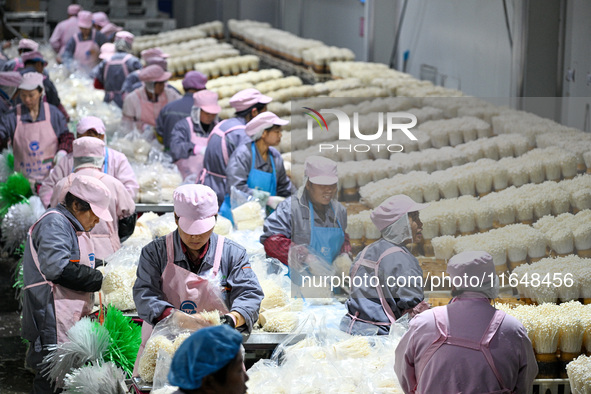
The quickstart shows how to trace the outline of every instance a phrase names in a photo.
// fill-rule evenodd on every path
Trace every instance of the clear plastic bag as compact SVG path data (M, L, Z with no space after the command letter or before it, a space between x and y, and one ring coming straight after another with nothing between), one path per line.
M137 268L142 248L142 245L124 245L116 252L109 256L105 259L104 276L101 290L104 295L104 301L106 305L110 304L123 311L132 310L136 309L133 297L133 286L135 282Z
M238 230L253 230L264 225L265 212L257 200L250 195L242 192L233 186L231 186L231 202L232 214L234 222L234 227Z
M157 357L154 375L152 387L152 390L157 390L169 386L168 378L168 374L172 361L173 356L163 349L158 349Z
M139 375L144 382L153 382L156 370L157 357L160 350L164 350L173 357L175 352L180 346L184 340L188 338L190 334L201 328L212 325L196 313L196 315L190 315L176 309L175 311L155 325L150 338L146 343L143 353L140 355L139 370Z

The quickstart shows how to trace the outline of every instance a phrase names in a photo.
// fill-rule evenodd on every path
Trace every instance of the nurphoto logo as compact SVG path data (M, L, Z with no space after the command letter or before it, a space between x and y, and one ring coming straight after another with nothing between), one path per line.
M311 141L314 139L314 122L320 127L321 132L328 132L328 125L323 114L331 114L337 117L338 129L338 141L351 141L353 137L362 141L376 141L382 139L385 131L386 142L392 141L392 136L395 131L400 130L412 141L417 141L417 137L409 130L417 125L417 119L414 114L405 112L389 112L385 113L381 112L377 113L378 119L378 130L371 134L361 131L359 125L359 113L353 112L353 122L351 122L349 115L340 110L332 109L323 109L317 111L309 107L302 107L313 113L304 113L310 117L307 123L307 139ZM341 151L345 150L351 152L367 152L371 150L376 150L387 149L390 153L403 152L404 148L401 144L377 143L368 144L366 143L358 143L346 145L331 143L319 143L319 152L332 150ZM410 122L400 123L405 120L410 120Z

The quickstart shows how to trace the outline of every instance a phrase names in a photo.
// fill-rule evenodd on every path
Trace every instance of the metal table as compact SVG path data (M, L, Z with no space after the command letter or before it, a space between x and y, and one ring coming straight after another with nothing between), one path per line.
M150 204L146 203L138 203L134 206L136 207L136 212L141 213L149 212L151 211L157 213L161 213L174 212L174 205L171 203Z

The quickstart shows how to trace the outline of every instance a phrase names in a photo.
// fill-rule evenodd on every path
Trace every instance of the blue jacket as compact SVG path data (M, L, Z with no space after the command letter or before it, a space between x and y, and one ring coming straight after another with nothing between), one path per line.
M230 195L230 189L232 185L244 193L252 194L252 190L248 187L247 182L249 174L251 170L252 160L251 143L243 144L236 148L229 161L226 171L227 176L226 193ZM270 159L274 160L275 164L277 184L277 196L283 197L287 197L295 193L296 190L285 172L284 163L280 153L274 147L269 147ZM256 157L255 168L265 172L272 173L272 166L270 161L264 161L257 149L255 148Z
M245 249L233 241L225 239L218 275L221 279L220 287L231 289L222 291L222 295L229 310L238 312L245 318L247 329L250 333L254 324L258 319L260 304L263 298L263 291L254 272L251 268ZM161 288L161 277L167 264L166 242L165 237L160 237L144 247L141 253L137 271L137 278L133 289L134 299L139 316L145 321L155 324L157 318L168 308L173 306L165 298ZM199 268L198 275L203 275L212 269L216 246L218 241L218 235L212 232L208 249ZM182 250L180 237L176 229L174 235L174 264L185 269L190 270L189 260Z
M70 260L79 260L80 254L76 232L84 230L78 220L62 205L58 205L54 210L64 214L66 218L61 215L51 214L42 219L35 227L32 234L33 245L38 254L40 268L47 280L52 281L59 278ZM40 338L41 344L46 345L57 343L57 337L55 311L53 303L53 294L49 285L45 284L33 287L23 291L22 336L33 344ZM23 277L25 286L44 281L35 265L27 238L23 260Z
M400 318L405 310L413 308L425 299L422 285L423 273L418 261L404 246L394 244L382 238L366 247L365 260L376 261L383 252L394 246L400 246L406 253L398 252L387 255L381 261L378 273L384 296L395 315L396 319ZM359 287L354 289L345 304L349 314L354 315L359 312L358 317L364 320L383 323L389 323L389 319L382 308L376 288L370 287ZM378 327L378 334L388 334L390 326L379 326L357 321L350 332L354 335L363 335L369 332L375 332ZM360 264L356 276L363 278L365 273L369 277L374 276L374 271ZM340 329L346 332L352 319L347 315L343 318ZM405 278L406 285L398 287L397 283L405 283L397 278ZM356 262L363 253L359 253L355 260ZM398 281L388 284L388 281Z
M160 112L156 121L156 132L163 137L164 145L166 149L171 149L171 134L174 128L180 120L190 116L191 110L194 103L192 93L185 93L185 95L180 99L167 104Z
M253 141L248 137L244 131L244 127L247 124L245 118L239 117L234 117L218 123L220 130L225 131L236 126L244 126L226 134L226 145L229 159L237 147L245 143ZM222 141L220 136L213 135L210 140L204 158L204 169L220 175L226 176L226 164L222 152ZM226 180L209 174L208 173L202 183L212 188L217 195L219 206L222 205L226 191Z
M181 159L185 159L192 155L193 155L194 145L191 141L191 130L185 117L177 122L173 128L170 137L170 154L174 162ZM197 124L193 123L193 132L197 134L198 137L209 137L210 132L217 123L210 124L210 131L204 131L201 123ZM197 174L198 177L201 174Z

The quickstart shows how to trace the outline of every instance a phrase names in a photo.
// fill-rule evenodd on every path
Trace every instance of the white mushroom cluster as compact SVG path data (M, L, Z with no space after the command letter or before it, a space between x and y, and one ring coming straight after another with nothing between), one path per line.
M234 20L232 19L228 21L228 27L230 32L233 37L244 41L258 50L270 53L271 55L285 59L296 64L305 64L314 68L315 72L325 72L327 64L336 60L354 60L354 54L351 50L344 48L330 47L317 40L302 38L283 30L273 28L268 24L255 22L248 20Z
M497 161L488 158L429 174L423 171L416 171L397 175L368 184L360 188L360 194L364 202L371 207L375 207L390 196L394 194L406 194L419 202L435 201L442 197L447 197L478 194L483 196L494 190L502 190L511 185L528 187L524 190L536 189L538 185L546 180L557 180L574 176L576 172L576 164L573 171L574 154L559 148L548 148L544 149L535 149L519 157L507 157ZM570 194L581 193L575 200L577 209L587 209L585 197L590 191L572 190L575 183L578 187L584 181L581 176L569 183L561 184L565 191L554 197L555 203L552 208L558 213L562 213L569 209L562 206L570 202ZM486 147L492 149L498 155L498 147L493 144ZM544 182L545 187L553 188L552 183ZM508 224L514 222L502 220L501 224ZM568 198L564 199L565 192L569 194ZM433 190L433 185L437 185L437 191ZM433 170L433 166L425 169Z
M576 300L580 298L591 298L591 259L582 258L576 255L569 255L567 256L554 258L550 257L542 259L534 263L521 265L513 270L513 274L515 274L518 281L517 286L519 293L523 296L539 303ZM541 281L532 283L532 279L537 277ZM562 283L558 282L558 278L562 279Z
M161 47L184 42L209 36L223 37L223 23L219 20L210 22L190 27L163 32L153 35L136 36L134 39L133 49L138 54L143 50L155 47Z
M579 212L575 215L567 212L557 216L543 216L532 226L544 233L549 242L549 246L558 254L570 254L575 250L587 255L591 247L591 209L587 209Z
M215 78L220 76L237 75L252 70L259 70L259 63L260 59L254 55L245 55L243 56L237 56L222 58L212 61L197 63L194 64L194 70L200 71L209 78Z
M591 357L582 355L567 365L567 372L570 384L571 392L579 394L591 394Z

